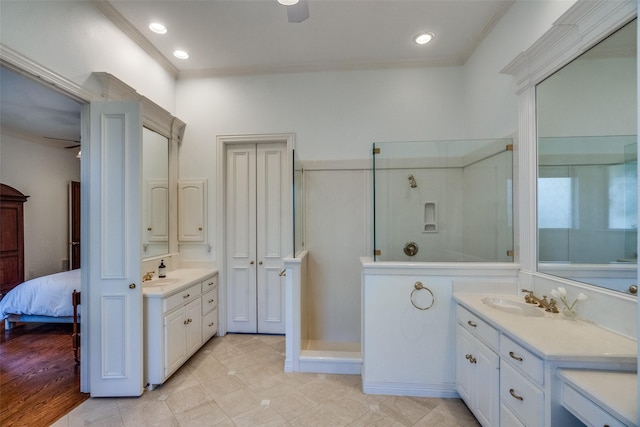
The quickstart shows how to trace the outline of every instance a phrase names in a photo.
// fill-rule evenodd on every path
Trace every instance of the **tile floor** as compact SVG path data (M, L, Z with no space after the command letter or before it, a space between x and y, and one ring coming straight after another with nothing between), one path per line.
M288 373L283 372L285 341L283 336L229 334L224 337L214 337L163 385L152 391L146 391L140 398L91 398L55 423L53 427L98 426L348 426L474 426L479 425L462 401L458 399L427 398L367 395L361 392L361 376L355 375Z

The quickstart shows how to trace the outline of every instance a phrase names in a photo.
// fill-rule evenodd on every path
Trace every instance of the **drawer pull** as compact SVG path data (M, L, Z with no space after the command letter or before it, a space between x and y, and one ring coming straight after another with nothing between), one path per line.
M183 299L189 298L190 296L190 294L185 294L187 295L183 295Z
M515 360L521 362L523 361L523 358L517 355L512 351L510 351L509 354L510 357Z
M477 327L477 324L474 322L470 320L466 323L470 326L473 327Z
M516 394L514 390L515 389L509 389L509 392L511 396L517 400L522 401L525 399L523 397Z
M210 282L209 281L208 286L213 286L214 284L214 282Z
M215 324L213 322L208 325L210 327L211 327Z

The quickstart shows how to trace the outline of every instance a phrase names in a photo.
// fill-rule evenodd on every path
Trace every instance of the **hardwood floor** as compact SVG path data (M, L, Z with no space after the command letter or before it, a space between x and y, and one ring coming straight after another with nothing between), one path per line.
M90 395L79 392L79 366L75 364L72 348L72 324L20 324L6 332L2 320L0 328L0 425L4 427L40 427L46 427L87 399Z

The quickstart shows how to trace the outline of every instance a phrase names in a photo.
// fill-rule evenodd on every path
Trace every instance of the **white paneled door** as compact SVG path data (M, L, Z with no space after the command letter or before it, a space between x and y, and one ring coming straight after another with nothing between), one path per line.
M91 397L140 396L143 392L143 335L141 271L141 179L140 175L142 122L140 102L93 102L83 111L90 116L89 138L83 138L82 153L82 219L82 315L83 339L89 341L89 353L83 352L83 363L89 363L90 391ZM89 360L85 360L86 353L90 355Z
M226 150L226 190L227 332L285 334L284 278L280 276L285 255L288 217L287 176L287 154L286 143L254 143L250 144L229 145Z

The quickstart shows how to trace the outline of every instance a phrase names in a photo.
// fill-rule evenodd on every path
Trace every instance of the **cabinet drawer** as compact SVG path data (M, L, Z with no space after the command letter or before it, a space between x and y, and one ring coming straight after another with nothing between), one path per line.
M500 401L512 411L524 425L532 427L535 426L542 426L544 423L544 393L530 381L520 374L508 363L501 359L500 384Z
M204 316L202 320L202 337L204 342L217 333L218 327L218 312L219 311L215 310L210 313Z
M568 384L563 382L561 388L561 404L573 414L583 421L597 426L622 427L625 425L581 393Z
M495 350L499 349L499 332L487 323L464 308L458 305L457 308L457 318L459 323L467 330L491 348Z
M163 313L171 310L200 296L201 292L201 284L199 283L188 288L183 290L178 293L167 298L163 300Z
M202 313L205 314L209 313L216 308L218 304L217 293L217 289L213 289L208 292L202 296Z
M506 360L520 371L524 375L534 380L540 385L544 385L544 373L543 360L538 357L503 334L500 338L500 354L503 359Z
M202 293L205 293L215 288L217 288L218 282L218 276L216 275L212 277L207 279L202 282Z
M500 427L525 427L525 425L521 423L514 414L502 403L500 406Z

